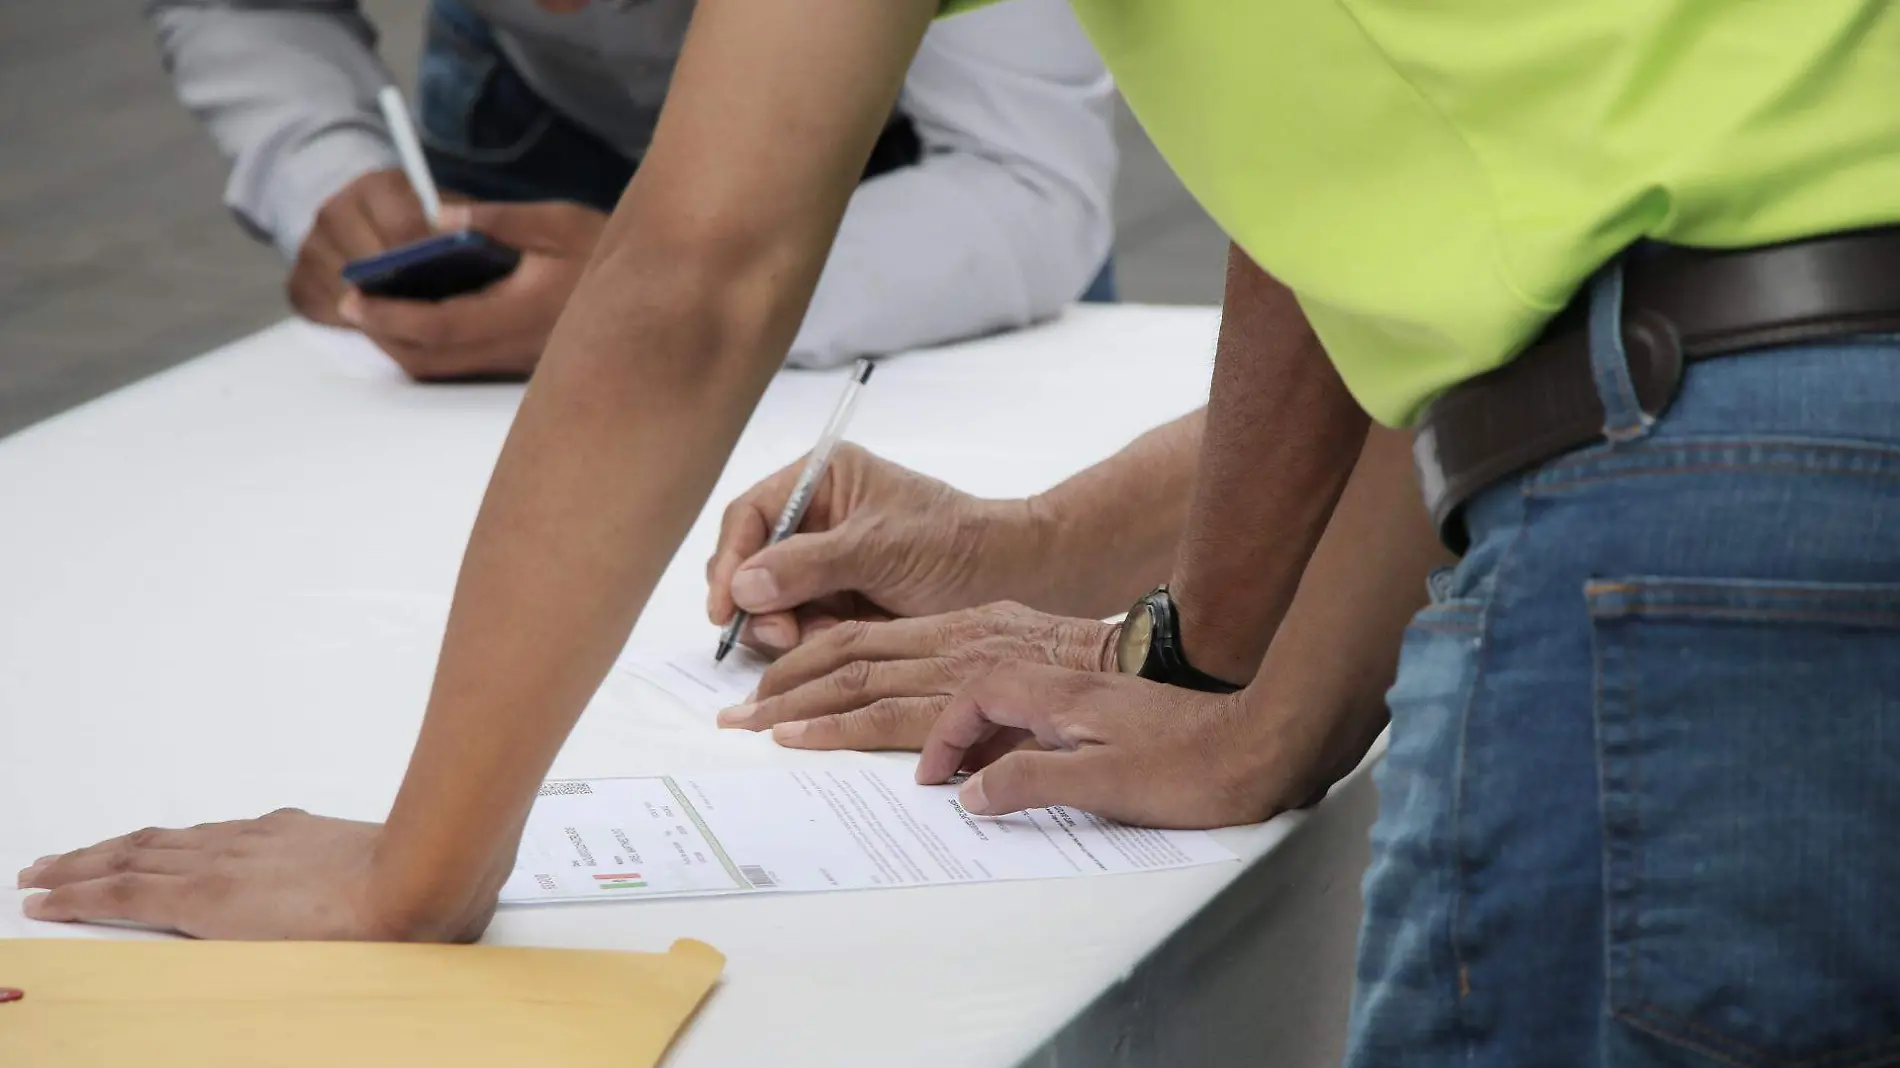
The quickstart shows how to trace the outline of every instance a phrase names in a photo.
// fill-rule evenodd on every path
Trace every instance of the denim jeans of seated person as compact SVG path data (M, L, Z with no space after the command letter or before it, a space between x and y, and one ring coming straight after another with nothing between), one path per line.
M1591 352L1614 443L1576 451L1487 490L1466 510L1472 549L1456 569L1434 577L1433 600L1405 636L1368 876L1348 1061L1355 1068L1527 1068L1546 1065L1860 1068L1900 1064L1900 340L1871 337L1753 352L1690 365L1677 401L1653 423L1635 409L1616 322L1621 276L1611 268L1594 284Z
M568 200L611 213L639 163L549 106L518 74L481 18L454 0L432 0L419 76L419 131L433 175L443 190L478 199L498 201ZM923 149L909 119L895 114L873 149L864 174L865 181L919 162ZM1111 303L1117 298L1112 260L1105 265L1082 300Z

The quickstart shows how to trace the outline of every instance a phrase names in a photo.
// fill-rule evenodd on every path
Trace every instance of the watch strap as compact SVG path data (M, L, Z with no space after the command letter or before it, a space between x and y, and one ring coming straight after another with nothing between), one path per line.
M1179 618L1171 595L1165 585L1150 593L1141 603L1151 615L1152 631L1147 656L1138 674L1148 680L1202 692L1228 694L1242 690L1242 686L1208 674L1196 668L1188 661L1181 642Z

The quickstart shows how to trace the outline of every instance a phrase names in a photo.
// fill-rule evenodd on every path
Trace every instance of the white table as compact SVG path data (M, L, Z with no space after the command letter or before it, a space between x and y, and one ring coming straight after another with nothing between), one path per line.
M417 728L463 543L521 390L508 386L416 387L355 338L288 322L0 442L0 870L135 828L247 816L289 805L371 820L387 811ZM502 911L487 937L495 943L658 950L682 935L706 940L728 954L727 976L668 1061L679 1068L720 1065L1220 1063L1240 1050L1281 1063L1323 1063L1337 1045L1369 794L1363 769L1317 811L1218 834L1246 863L1129 876L897 891L668 901ZM862 402L852 437L882 454L988 496L1039 490L1204 400L1217 321L1210 309L1082 308L1041 329L887 361ZM653 693L611 687L596 700L554 768L557 775L586 776L822 762L830 757L781 751L762 736L710 730ZM838 375L788 372L776 379L719 483L716 505L807 448L840 388ZM717 507L695 529L653 599L638 635L698 624ZM0 892L0 936L95 934L23 921L12 891Z

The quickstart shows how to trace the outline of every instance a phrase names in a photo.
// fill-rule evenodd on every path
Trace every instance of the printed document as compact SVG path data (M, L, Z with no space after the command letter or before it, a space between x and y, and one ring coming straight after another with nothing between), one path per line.
M629 648L616 665L616 670L647 682L677 699L688 708L711 716L721 710L746 702L758 685L769 663L764 656L746 647L735 647L723 662L715 664L712 653L712 638L704 646L690 650L665 650L647 647Z
M864 889L1129 873L1236 860L1207 833L1137 829L1066 808L1052 807L1000 818L973 816L959 807L954 786L919 786L901 769L867 761L861 765L803 770L753 769L690 775L551 781L545 784L530 814L515 869L501 894L504 903L618 899L686 895Z

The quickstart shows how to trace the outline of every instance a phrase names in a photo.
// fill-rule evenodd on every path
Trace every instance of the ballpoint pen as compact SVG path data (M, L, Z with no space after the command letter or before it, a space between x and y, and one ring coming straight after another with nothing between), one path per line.
M810 453L798 480L780 515L767 544L777 544L796 533L837 446L842 440L845 429L862 387L867 383L875 365L870 359L858 359L844 392L819 440ZM735 614L722 633L715 657L715 663L722 662L735 645L750 614L742 610L735 610Z

